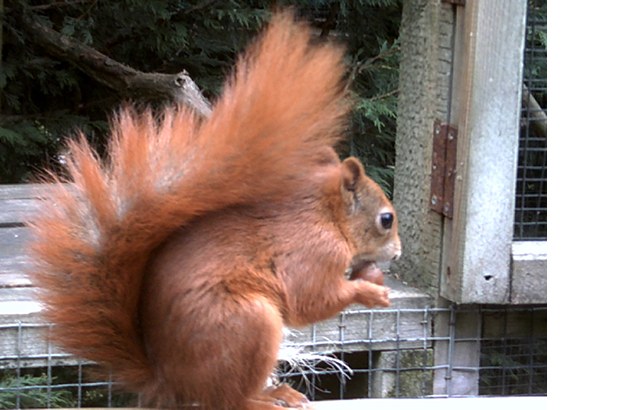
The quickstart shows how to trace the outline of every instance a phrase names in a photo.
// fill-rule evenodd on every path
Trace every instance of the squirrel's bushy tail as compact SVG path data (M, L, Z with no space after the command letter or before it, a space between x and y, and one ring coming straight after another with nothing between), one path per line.
M40 287L47 319L54 324L52 336L66 351L102 364L131 389L140 391L154 378L143 345L137 320L143 273L151 252L176 230L196 216L244 202L284 195L295 187L296 176L309 171L318 161L333 158L332 148L339 140L349 108L342 84L344 69L341 48L330 44L310 45L310 30L305 24L294 23L290 13L281 13L274 17L269 27L240 59L209 119L205 119L185 108L169 108L159 116L123 109L113 121L108 159L99 159L82 136L69 143L67 163L68 184L55 186L31 225L34 235L31 248L34 265L31 276L36 286Z

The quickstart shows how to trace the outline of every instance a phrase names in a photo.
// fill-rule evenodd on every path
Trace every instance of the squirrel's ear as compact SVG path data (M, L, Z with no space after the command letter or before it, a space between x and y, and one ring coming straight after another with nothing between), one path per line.
M350 191L354 191L355 190L360 179L364 174L364 167L358 159L351 157L349 157L342 162L342 168L343 184L344 188Z

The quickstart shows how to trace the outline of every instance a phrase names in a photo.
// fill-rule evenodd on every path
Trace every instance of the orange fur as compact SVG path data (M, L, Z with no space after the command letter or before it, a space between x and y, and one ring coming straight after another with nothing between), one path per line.
M160 406L195 404L211 409L274 409L278 400L291 407L304 405L304 397L285 387L262 392L263 385L275 363L283 325L300 326L333 316L353 302L371 306L389 306L387 289L366 281L347 281L343 273L352 264L398 257L400 248L394 211L377 185L365 176L362 165L353 158L340 163L333 148L342 135L350 104L344 96L342 50L332 44L310 45L310 29L285 13L277 15L266 31L240 60L210 118L202 119L186 108L169 108L160 116L127 108L114 119L108 160L97 158L82 136L69 144L68 170L71 186L57 186L32 225L34 236L31 248L36 265L31 276L40 289L48 320L54 323L53 338L69 352L100 363L129 389L143 393L146 400ZM389 224L380 217L393 214Z

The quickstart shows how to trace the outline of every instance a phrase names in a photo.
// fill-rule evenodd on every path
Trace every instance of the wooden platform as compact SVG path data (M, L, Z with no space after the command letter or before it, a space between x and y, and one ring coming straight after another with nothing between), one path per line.
M45 188L39 185L0 186L0 368L14 365L14 361L19 359L21 367L47 366L50 362L54 364L67 364L72 360L54 347L47 344L45 336L48 330L40 315L41 307L36 300L35 291L25 272L29 261L25 249L29 236L28 228L23 224L36 210L38 198L45 194ZM391 308L368 310L359 305L353 306L340 316L292 333L287 339L292 343L306 347L308 351L319 352L386 350L412 348L422 348L431 332L426 310L430 304L430 298L414 288L407 286L390 276L386 276L386 284L391 290L390 299L392 304Z
M530 410L543 410L547 409L547 397L475 397L470 398L435 398L413 399L398 399L398 398L386 399L331 400L311 403L313 410L370 410L372 409L407 410L495 410L499 409L506 410L521 410L525 409Z
M312 402L310 409L319 410L370 410L372 409L407 410L495 410L499 409L504 410L521 410L525 409L530 410L547 410L547 397L473 397L471 398L435 398L413 399L398 398L384 399L329 400ZM122 408L118 410L142 410L138 408ZM90 410L108 410L105 408L90 408ZM63 410L73 410L71 409L60 409Z

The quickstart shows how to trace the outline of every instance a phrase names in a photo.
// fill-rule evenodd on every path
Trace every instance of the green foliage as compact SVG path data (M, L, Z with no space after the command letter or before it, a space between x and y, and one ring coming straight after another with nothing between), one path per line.
M222 83L236 56L269 18L274 2L268 0L200 1L178 0L89 0L77 2L58 2L34 0L15 0L9 3L24 5L26 11L43 24L94 48L113 59L143 72L177 73L186 69L208 99L216 99ZM0 20L3 29L0 82L0 183L25 181L39 168L56 163L65 137L80 129L100 148L105 144L107 118L122 102L120 96L66 62L54 59L30 41L11 6ZM343 155L351 154L361 157L371 175L389 191L392 182L399 51L398 41L401 6L398 0L364 0L352 2L345 0L300 0L275 2L280 6L293 5L322 35L348 44L350 67L349 87L359 98L352 123L350 143L343 148Z
M130 407L136 404L137 399L135 395L112 391L107 381L103 381L87 376L92 368L84 366L56 366L48 369L40 368L23 368L18 372L14 369L8 369L0 370L0 409L19 408L65 408L88 407ZM46 370L50 371L49 375Z
M529 0L528 5L528 23L526 29L525 55L524 62L524 75L532 84L532 92L542 108L546 108L547 90L547 0Z
M66 390L58 390L52 389L48 390L47 386L51 381L45 373L37 376L26 374L19 377L12 372L11 373L3 372L0 376L0 408L6 409L13 408L44 408L48 407L52 408L71 407L74 405L70 392Z
M380 44L377 55L370 57L353 67L357 70L355 87L359 97L356 111L354 113L354 132L350 141L350 154L362 159L366 166L368 174L379 183L387 194L391 197L394 171L393 167L395 160L394 145L396 130L397 96L398 84L398 65L400 53L400 43L396 38L390 45L386 40Z
M524 339L513 339L505 338L496 340L483 340L480 363L480 395L519 395L546 394L547 390L547 339L528 338Z

